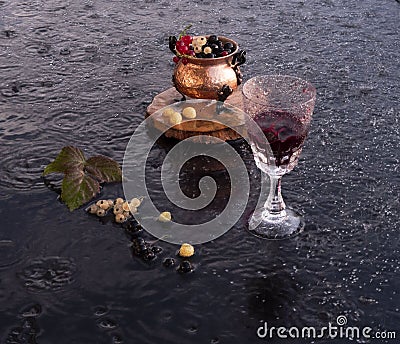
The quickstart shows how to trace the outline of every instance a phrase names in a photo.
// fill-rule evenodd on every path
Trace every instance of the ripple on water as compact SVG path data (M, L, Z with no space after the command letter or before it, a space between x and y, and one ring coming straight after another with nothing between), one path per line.
M1 86L0 90L0 94L5 97L10 98L14 97L17 102L28 102L30 103L35 102L42 101L51 94L54 90L54 82L50 80L32 81L17 80Z
M10 147L8 154L4 155L1 168L2 168L2 177L0 180L0 186L3 186L7 188L12 187L21 190L29 190L43 188L44 184L42 178L43 169L54 157L54 148L44 143L35 147L23 145L19 147Z
M25 47L26 51L31 55L36 56L38 55L43 56L50 56L51 45L48 43L37 41L36 42L30 41L32 42L26 44Z
M55 291L61 290L64 286L74 283L74 275L76 270L76 266L73 259L60 257L45 257L32 260L29 265L24 268L18 275L26 288L32 292Z
M89 117L87 114L76 112L69 110L56 110L52 112L51 117L48 123L48 128L46 129L54 130L58 132L63 133L73 131L79 132L84 130L86 125L87 125L87 121L85 121L85 117Z
M0 268L7 267L13 265L19 261L21 260L21 253L22 253L21 249L17 249L16 246L15 242L13 240L3 239L5 240L0 240Z
M39 12L40 14L40 9L42 5L40 1L24 1L16 4L14 9L12 12L15 16L20 17L33 17L38 16Z
M134 129L134 122L129 115L123 116L113 113L103 113L85 112L74 110L72 103L70 107L50 109L46 108L38 109L34 112L29 112L23 107L9 111L5 110L5 115L0 120L0 138L2 142L0 153L2 157L0 186L11 187L23 190L43 188L42 172L45 167L57 154L62 147L73 144L86 151L88 156L96 154L104 154L121 161L126 143ZM48 90L50 84L46 83Z
M49 36L49 32L50 33L53 31L51 27L49 26L40 26L33 29L34 34L38 35L39 36Z

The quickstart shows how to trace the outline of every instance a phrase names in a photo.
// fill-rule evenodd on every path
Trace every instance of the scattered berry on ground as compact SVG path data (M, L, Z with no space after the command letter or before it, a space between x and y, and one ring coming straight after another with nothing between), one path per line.
M158 220L158 221L163 222L167 222L171 221L171 213L166 211L167 212L163 212L159 215Z
M177 270L182 273L187 273L193 271L193 267L191 263L187 260L185 260L181 262Z
M182 244L179 251L179 255L182 257L190 257L194 255L194 247L192 245L185 243L183 244Z

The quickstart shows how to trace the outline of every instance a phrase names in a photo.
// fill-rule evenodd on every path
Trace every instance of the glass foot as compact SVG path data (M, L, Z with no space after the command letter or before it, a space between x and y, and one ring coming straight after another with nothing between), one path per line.
M250 219L248 230L254 235L266 239L276 240L290 238L298 234L303 231L305 224L302 216L294 210L287 208L280 213L276 214L272 214L265 210L265 208L260 208L255 210Z

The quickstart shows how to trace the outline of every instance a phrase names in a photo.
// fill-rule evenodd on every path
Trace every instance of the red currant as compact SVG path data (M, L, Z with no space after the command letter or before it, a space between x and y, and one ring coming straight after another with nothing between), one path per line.
M178 56L174 56L173 58L173 62L177 64L179 62L180 58Z
M180 39L186 44L184 45L188 45L192 43L193 39L191 36L187 35L185 36L184 36Z
M182 57L182 62L185 66L188 62L188 59L184 57L183 59Z
M227 56L228 54L228 52L224 50L224 51L221 52L221 56Z
M193 51L195 50L189 50L188 55L193 56L195 56L197 54Z
M184 54L188 54L189 50L189 47L185 45L183 47L182 45L178 51L181 52L179 53L186 55Z
M184 47L187 45L182 41L180 40L176 42L176 48L179 53L183 53L181 51L182 47Z

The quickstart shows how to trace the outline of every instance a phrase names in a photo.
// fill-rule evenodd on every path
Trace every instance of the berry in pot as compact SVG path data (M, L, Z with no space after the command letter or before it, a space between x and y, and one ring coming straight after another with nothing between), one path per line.
M189 45L192 43L193 39L190 35L186 35L182 37L181 40L184 44L188 46Z
M205 55L212 53L212 48L209 46L204 46L203 49L204 54L207 54Z
M224 50L231 51L234 47L232 43L230 42L226 42L224 45Z
M208 39L209 44L210 43L214 43L218 41L218 37L215 35L210 35Z

